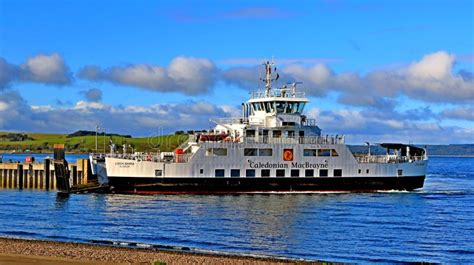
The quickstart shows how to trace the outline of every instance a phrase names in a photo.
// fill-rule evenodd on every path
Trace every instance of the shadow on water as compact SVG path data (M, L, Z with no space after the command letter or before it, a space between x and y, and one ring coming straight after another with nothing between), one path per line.
M57 193L55 199L55 208L59 210L62 209L63 209L66 207L69 200L71 196L70 194L62 193Z

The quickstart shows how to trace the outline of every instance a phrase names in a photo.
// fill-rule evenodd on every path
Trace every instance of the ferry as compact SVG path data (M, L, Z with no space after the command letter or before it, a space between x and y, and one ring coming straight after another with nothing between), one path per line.
M112 192L121 193L151 194L155 193L168 194L186 193L205 194L213 193L296 192L366 192L390 190L415 190L423 187L426 174L428 159L426 150L409 144L391 143L379 144L387 150L386 154L376 155L370 153L370 144L368 154L354 154L345 143L345 135L324 135L317 125L317 121L304 115L304 109L309 101L304 92L297 91L297 83L288 84L278 88L271 87L279 77L273 62L263 62L265 69L264 90L250 93L250 99L242 105L242 113L240 117L231 118L211 119L216 125L212 131L190 134L188 140L173 152L107 154L104 158L102 173L107 179Z

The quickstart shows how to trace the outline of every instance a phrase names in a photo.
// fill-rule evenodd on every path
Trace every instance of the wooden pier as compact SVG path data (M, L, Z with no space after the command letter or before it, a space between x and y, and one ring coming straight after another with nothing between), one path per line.
M0 163L0 189L26 189L49 190L56 190L56 179L53 159L46 159L41 163L27 163L23 162L13 163L10 162L6 163ZM70 176L69 176L71 185L82 185L90 183L91 173L90 164L88 159L78 159L75 164L70 164L69 167Z

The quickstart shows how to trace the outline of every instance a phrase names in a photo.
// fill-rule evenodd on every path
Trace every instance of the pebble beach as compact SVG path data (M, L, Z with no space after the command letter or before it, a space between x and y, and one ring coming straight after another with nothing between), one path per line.
M94 245L77 243L70 243L34 240L0 238L0 264L109 264L309 264L311 263L294 260L280 260L280 259L225 255L192 253L144 249Z

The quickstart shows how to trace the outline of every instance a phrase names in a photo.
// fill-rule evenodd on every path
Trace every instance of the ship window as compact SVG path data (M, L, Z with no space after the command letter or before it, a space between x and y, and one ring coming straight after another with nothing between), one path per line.
M255 169L247 169L246 172L246 177L255 177Z
M304 156L316 156L316 149L304 149Z
M270 169L262 169L261 172L261 177L270 177Z
M240 177L240 169L231 169L231 177Z
M276 172L276 177L285 177L285 170L283 169L277 169Z
M247 130L246 132L246 136L249 137L255 137L255 130Z
M305 177L314 177L314 170L312 169L306 169L305 172Z
M202 169L200 169L200 174L203 174L204 172L204 170Z
M318 149L318 156L325 157L329 157L330 155L330 151L332 150L328 149Z
M366 173L369 174L369 169L366 169Z
M342 169L334 169L333 176L336 177L342 177Z
M291 172L291 177L299 177L299 171L301 170L297 169L292 169Z
M225 175L225 170L223 169L216 169L215 172L215 177L224 177Z
M274 130L273 133L273 137L276 138L281 138L282 132L279 130Z
M206 152L206 156L227 156L227 148L208 148Z
M336 157L338 157L339 156L336 150L334 149L332 149L331 152L331 156Z
M289 138L294 138L295 136L295 131L287 131L288 137Z
M328 169L320 169L319 174L320 177L327 177L328 175Z
M362 170L360 169L358 169L358 173L361 174Z
M270 148L267 148L263 149L259 149L259 156L272 156L272 149Z
M162 175L162 170L155 170L155 176L157 177L161 177Z
M257 149L255 148L245 148L244 151L244 156L257 156Z
M403 174L403 170L398 170L397 173L398 176L402 176Z

